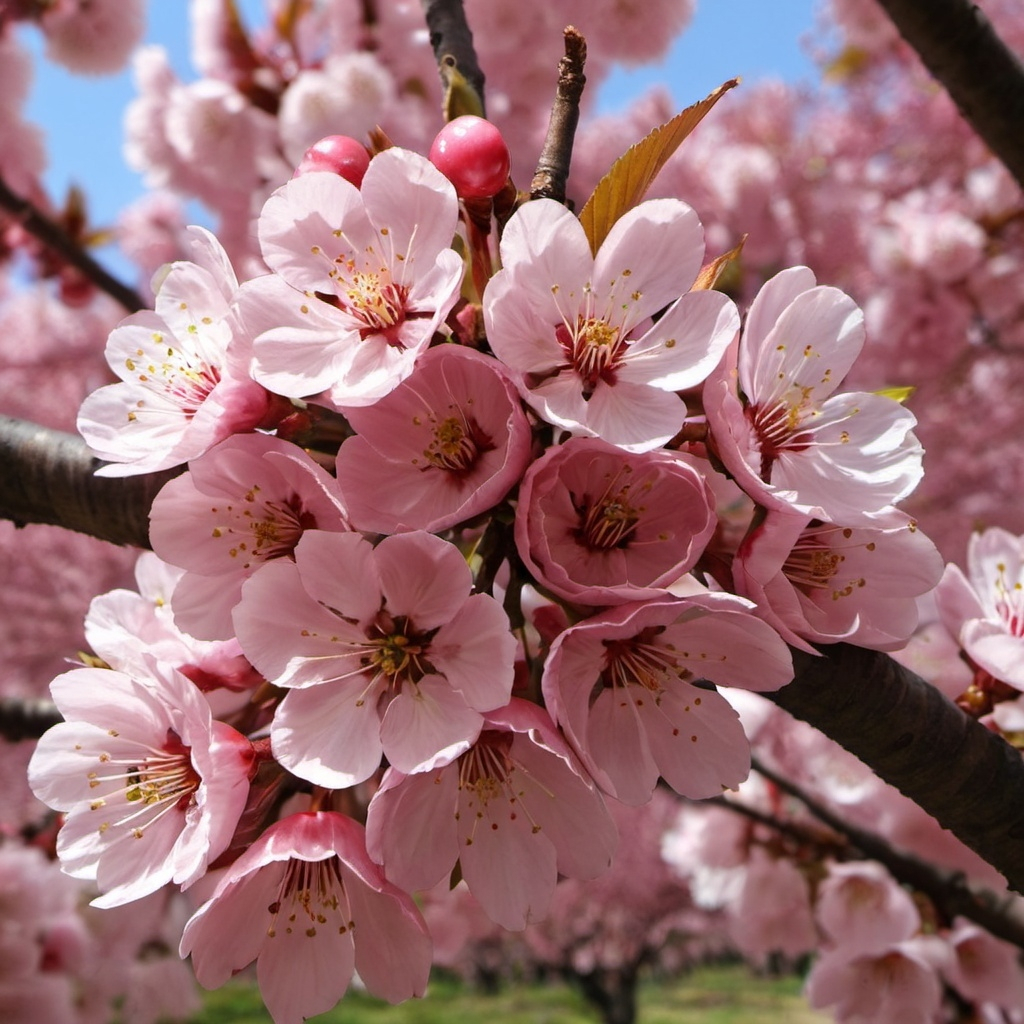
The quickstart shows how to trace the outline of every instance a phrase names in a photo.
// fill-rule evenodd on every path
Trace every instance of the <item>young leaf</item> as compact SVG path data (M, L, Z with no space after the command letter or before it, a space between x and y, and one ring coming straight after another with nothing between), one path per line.
M748 236L744 234L739 243L732 249L716 258L702 268L695 282L691 287L692 291L714 289L722 273L738 259Z
M732 79L717 88L704 99L686 109L665 124L655 129L618 159L599 183L581 211L579 217L595 254L616 220L642 200L654 178L683 141L724 94L739 83L739 79Z

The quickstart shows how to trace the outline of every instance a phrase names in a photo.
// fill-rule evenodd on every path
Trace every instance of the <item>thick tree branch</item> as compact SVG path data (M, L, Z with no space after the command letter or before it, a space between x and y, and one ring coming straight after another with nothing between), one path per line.
M893 878L927 896L949 924L958 916L972 920L994 935L1024 949L1024 921L1014 904L1003 906L1006 901L989 891L971 889L962 873L941 870L929 863L895 848L881 836L851 824L790 780L781 776L755 758L753 768L784 792L798 800L824 825L843 836L865 857L879 862L885 866ZM725 805L735 809L736 804L726 799Z
M6 210L24 229L57 254L67 263L79 270L85 277L131 312L144 308L146 304L138 293L118 280L112 275L60 227L48 218L30 202L12 193L6 183L0 177L0 209Z
M977 4L963 0L878 0L907 42L915 49L930 72L947 90L968 122L1024 189L1024 64L1001 40Z
M180 470L122 478L95 477L94 472L102 464L90 455L85 444L79 437L0 415L0 516L17 524L40 523L56 525L118 544L148 547L148 513L156 492Z
M439 68L444 69L447 58L454 58L457 69L476 93L483 107L485 76L479 65L473 41L472 33L465 16L462 0L420 0L429 32L429 37Z
M580 114L580 104L586 81L584 70L587 52L585 39L573 26L567 26L564 31L565 56L560 60L556 96L553 104L544 146L531 185L531 198L551 198L564 204L574 141Z
M793 682L770 696L780 707L814 726L866 763L879 777L899 789L1005 876L1011 888L1024 893L1024 762L1016 749L963 713L938 690L884 654L847 645L833 645L820 659L795 651L796 677Z

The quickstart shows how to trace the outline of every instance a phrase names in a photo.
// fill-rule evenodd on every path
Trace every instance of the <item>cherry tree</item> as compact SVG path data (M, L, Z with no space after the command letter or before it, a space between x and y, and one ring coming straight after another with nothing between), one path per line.
M488 920L515 933L550 916L549 948L576 903L628 874L629 812L671 792L689 803L665 841L683 905L729 918L733 944L751 959L818 952L807 995L842 1021L1017 1013L1024 988L1013 947L1024 948L1017 893L1024 882L1020 696L1024 577L1018 521L999 504L1019 489L1014 398L1022 313L1017 289L1024 68L979 9L944 0L924 19L908 0L833 0L834 37L822 52L843 96L818 104L779 87L721 88L679 114L651 95L612 125L579 121L610 62L652 59L692 13L687 0L623 4L270 3L267 26L247 28L231 0L193 2L195 82L182 83L158 48L134 54L139 94L126 115L127 156L160 192L124 214L121 245L141 269L139 291L116 280L87 253L94 231L76 194L59 210L39 185L44 139L20 112L30 67L13 27L32 21L52 58L87 74L119 67L138 42L141 4L0 4L0 123L13 143L0 156L5 381L0 508L7 520L12 668L2 712L7 767L32 788L11 796L0 854L11 887L44 885L48 853L65 875L22 931L34 937L0 986L11 1020L105 1019L113 998L154 1017L171 1006L139 995L153 976L106 979L93 963L112 927L74 914L76 892L109 915L144 908L115 946L127 962L143 947L179 992L187 956L200 983L212 988L253 962L265 1003L280 1024L329 1010L356 972L370 991L394 1002L425 993L433 948L415 893L460 880ZM627 1020L647 945L620 937L587 975L609 1019ZM990 15L1012 47L1024 41L1012 4L992 1ZM183 197L205 204L214 229L184 225ZM965 573L940 556L960 557L970 522L993 527L970 540ZM181 923L161 912L176 889Z

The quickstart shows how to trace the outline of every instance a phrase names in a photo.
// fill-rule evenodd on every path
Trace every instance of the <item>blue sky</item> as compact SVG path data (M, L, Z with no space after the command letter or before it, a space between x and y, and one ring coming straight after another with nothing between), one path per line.
M660 64L633 70L617 70L600 88L599 105L603 112L623 109L631 99L655 83L666 83L680 109L698 99L725 80L738 75L749 81L771 76L791 81L816 79L816 70L804 51L802 41L813 26L816 0L700 0L691 26ZM88 195L92 222L98 226L112 221L121 207L145 191L140 177L125 166L121 151L121 114L135 93L130 71L104 78L75 77L40 59L26 116L44 128L50 164L45 181L51 195L59 200L71 182L82 186ZM179 75L186 81L195 77L190 62L186 3L182 0L149 0L146 41L165 46ZM241 0L240 6L252 24L263 8L262 0ZM22 38L37 53L41 50L38 33L26 28Z

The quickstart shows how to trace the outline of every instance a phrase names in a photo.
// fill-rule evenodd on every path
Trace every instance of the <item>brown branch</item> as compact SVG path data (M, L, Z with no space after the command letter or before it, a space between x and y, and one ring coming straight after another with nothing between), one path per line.
M915 49L930 72L946 89L968 122L1024 189L1024 64L1003 42L977 4L962 0L878 0L907 42Z
M0 207L8 212L24 229L57 254L67 263L73 266L98 287L117 301L131 313L146 307L146 303L136 291L120 282L60 227L48 218L29 201L11 192L6 183L0 177Z
M27 739L37 739L49 728L63 720L55 705L49 700L24 700L16 698L0 699L0 738L9 742L17 742Z
M1012 903L990 891L971 889L962 873L941 870L929 863L895 848L883 837L849 823L793 782L754 759L753 768L780 789L801 802L824 825L843 836L865 857L880 862L896 880L927 896L948 924L958 916L970 919L997 937L1024 949L1024 922ZM721 801L732 809L737 806L729 801Z
M448 58L453 58L459 72L476 94L484 110L484 96L485 76L479 65L473 41L472 33L465 16L462 0L420 0L429 32L430 41L439 69L443 72L446 67L450 67Z
M12 520L18 525L33 523L51 524L84 533L116 544L148 547L148 515L153 499L161 486L181 470L121 478L96 477L94 472L102 463L91 456L84 442L79 437L0 415L0 518Z
M531 198L551 198L561 203L565 202L572 152L580 114L580 103L586 81L584 70L587 53L585 38L571 25L564 29L565 56L560 60L556 95L552 108L545 142L530 189Z
M769 695L779 706L817 728L867 764L880 778L896 787L1004 875L1012 889L1024 893L1024 763L1018 751L957 708L941 692L884 654L842 644L828 648L826 656L817 658L795 651L796 679L777 693Z

